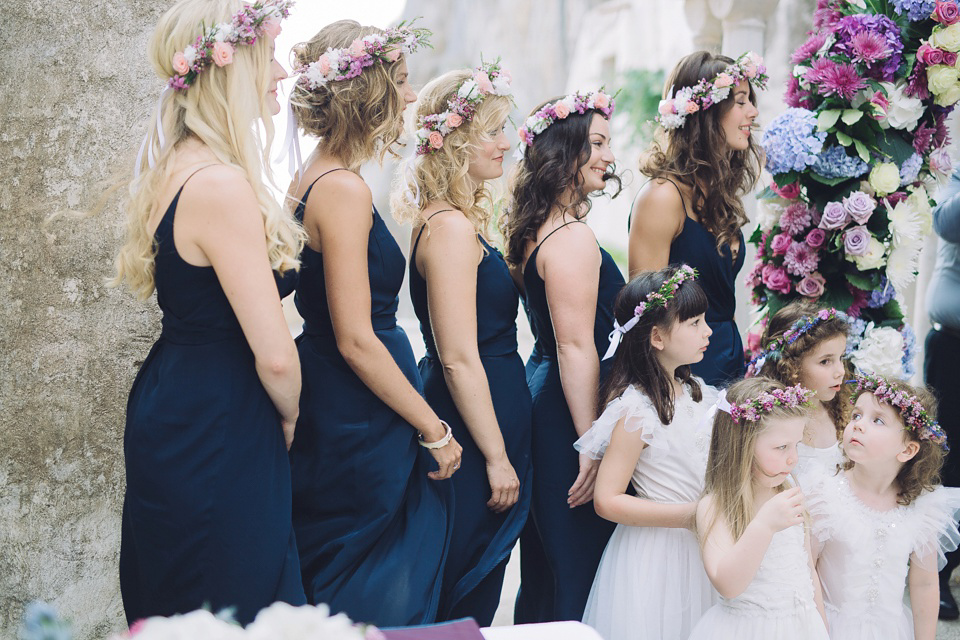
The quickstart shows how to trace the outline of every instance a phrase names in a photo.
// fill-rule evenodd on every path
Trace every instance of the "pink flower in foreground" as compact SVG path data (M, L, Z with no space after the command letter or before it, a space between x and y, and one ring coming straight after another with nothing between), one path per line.
M867 31L863 31L855 34L851 40L852 55L855 61L869 64L887 57L891 53L884 38L878 33Z
M233 46L226 42L216 41L213 46L213 60L216 65L220 67L230 64L233 60L234 49Z
M783 268L768 264L762 268L762 281L765 286L771 290L779 293L786 294L790 292L792 288L790 277Z
M814 272L806 276L797 284L796 289L799 294L806 297L816 298L821 296L824 292L826 282L824 277L818 273Z
M791 57L792 64L798 64L810 58L822 47L826 40L826 35L819 32L811 35L808 40L799 46L794 52Z
M806 244L813 249L819 249L824 245L826 238L826 232L819 228L815 228L808 233L805 239Z
M960 9L955 3L948 0L937 0L935 8L932 17L936 21L945 25L951 25L960 20Z
M281 26L280 21L274 18L263 21L262 27L265 34L271 38L275 39L281 34Z
M429 135L428 139L430 146L434 149L438 149L442 148L443 144L443 136L437 131L432 131Z
M348 49L350 55L355 58L363 56L366 52L365 44L361 38L356 38L350 45Z
M784 265L788 273L797 276L803 277L808 275L816 269L819 263L819 257L816 250L812 248L805 242L795 242L791 244L784 257Z
M787 200L793 200L799 197L800 193L800 185L796 182L780 187L775 182L771 182L771 189L781 197Z
M474 80L475 80L479 89L483 93L492 93L494 89L489 77L486 73L481 71L474 76Z
M182 52L177 52L173 55L172 64L175 73L182 76L189 72L190 68L185 56Z
M856 93L867 86L854 65L845 63L837 64L833 62L832 66L828 66L821 70L819 77L820 93L825 96L836 95L847 100L852 100Z
M553 109L555 114L558 119L565 119L570 114L570 110L568 106L562 102L558 102Z
M608 97L604 92L600 92L595 95L594 100L594 104L596 108L600 109L604 109L608 107L610 103L609 95Z
M392 63L397 61L401 57L402 51L399 47L395 47L386 51L385 55L388 61Z
M775 236L771 241L770 247L771 251L774 256L787 254L786 253L792 241L788 233L782 233Z
M813 212L806 204L798 202L786 208L779 220L779 224L782 229L791 235L799 235L812 225L813 217Z
M447 116L445 123L450 129L458 127L462 124L462 117L456 113L452 113Z

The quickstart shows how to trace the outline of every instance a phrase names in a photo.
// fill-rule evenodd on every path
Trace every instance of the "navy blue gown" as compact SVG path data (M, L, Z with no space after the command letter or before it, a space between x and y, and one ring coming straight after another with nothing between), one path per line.
M304 587L310 604L329 603L332 612L344 612L353 620L385 626L407 626L435 621L452 517L452 489L449 482L430 480L426 474L437 466L427 450L418 445L416 430L385 404L358 377L339 353L328 306L322 255L305 246L295 302L305 322L298 344L303 376L299 421L290 454L293 486L293 522L297 537ZM411 384L422 392L422 384L407 336L396 323L398 296L406 268L404 255L374 208L367 253L373 328ZM304 205L317 181L305 193L296 213L302 220Z
M439 416L450 424L456 439L463 447L461 468L453 475L456 503L453 535L444 575L439 621L473 616L482 626L490 626L499 603L506 563L527 519L532 489L530 446L531 398L527 387L523 363L518 353L516 320L518 309L519 293L501 254L478 235L486 251L478 266L476 299L478 347L508 457L520 481L519 501L504 513L494 513L485 505L491 493L483 455L472 438L454 403L446 383L431 328L427 297L427 283L416 268L415 257L424 226L418 235L410 257L410 292L426 346L426 355L418 365L424 382L425 397Z
M549 233L532 252L524 266L525 306L536 340L533 353L527 364L527 380L533 399L532 455L534 470L534 482L531 516L521 537L521 588L515 608L515 623L525 623L564 620L580 620L605 546L616 525L598 516L591 502L570 510L566 495L579 473L579 457L572 445L578 438L561 385L555 338L544 283L537 270L536 261L540 246L549 239ZM625 283L623 276L609 253L599 248L602 257L594 329L595 342L599 358L607 350L609 334L613 326L613 307L616 296ZM612 360L601 363L601 381Z
M213 268L194 266L182 260L173 242L173 223L182 186L166 211L156 231L155 281L159 306L163 312L162 331L136 376L128 401L124 446L127 487L123 508L119 582L128 623L151 616L168 616L208 606L214 611L234 606L237 621L248 624L260 609L276 601L305 604L291 519L290 469L279 415L256 374L254 357ZM289 271L289 277L277 280L281 297L293 291L295 274Z

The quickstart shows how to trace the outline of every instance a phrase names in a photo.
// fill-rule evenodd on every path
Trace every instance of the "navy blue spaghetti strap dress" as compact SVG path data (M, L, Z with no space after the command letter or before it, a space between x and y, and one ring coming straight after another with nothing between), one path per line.
M427 353L419 365L424 384L426 398L439 417L450 424L456 439L463 447L462 466L452 477L456 499L453 535L444 575L439 621L473 616L482 626L489 626L499 603L507 560L526 522L532 490L530 446L531 416L531 398L526 382L523 362L518 354L516 317L518 312L519 292L499 251L477 235L486 252L478 266L476 295L478 348L508 457L520 481L519 501L504 513L494 513L485 505L491 494L483 455L474 441L458 411L446 383L431 328L427 296L427 283L416 268L415 257L425 225L417 236L411 253L409 270L411 299L420 322Z
M581 619L593 580L605 546L616 525L596 515L592 502L570 510L566 495L579 473L579 457L572 445L578 437L561 385L554 331L547 302L545 285L536 267L537 253L550 234L533 251L525 263L523 275L527 313L536 338L534 353L527 365L527 379L533 401L532 453L534 470L534 482L531 516L521 538L521 588L515 610L515 623L523 623ZM594 334L598 357L605 352L613 325L613 307L616 296L626 282L610 254L600 247L601 261ZM612 361L601 362L601 381Z
M305 605L291 516L290 470L279 415L256 374L254 357L213 268L185 263L174 246L173 225L182 186L166 211L156 231L155 285L162 314L162 331L135 379L128 401L124 451L127 485L123 508L119 582L128 623L151 616L167 616L208 606L214 611L234 606L237 621L248 624L260 609L276 601ZM292 292L296 274L277 280L281 296Z
M323 255L305 246L295 302L305 324L298 343L303 379L297 434L290 452L293 488L293 524L296 531L305 591L310 604L329 603L332 612L345 612L351 619L383 626L406 626L433 622L436 615L452 517L452 487L448 481L431 481L426 474L437 465L426 449L418 445L416 430L385 404L355 374L338 350L327 300ZM408 338L396 322L398 294L405 273L405 257L375 208L367 252L373 329L413 386L422 393L422 384ZM314 182L304 195L295 214L301 219Z

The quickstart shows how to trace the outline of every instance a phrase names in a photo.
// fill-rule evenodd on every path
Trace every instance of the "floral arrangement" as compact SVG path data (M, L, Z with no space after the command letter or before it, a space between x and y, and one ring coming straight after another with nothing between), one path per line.
M762 57L752 51L741 55L734 64L729 65L712 79L702 79L694 86L681 88L674 96L672 88L668 97L660 101L656 121L665 129L675 129L683 126L688 116L725 100L729 95L732 88L744 80L748 80L759 89L765 89L768 78Z
M757 260L746 279L764 319L792 300L805 297L846 312L852 319L853 333L849 345L851 360L861 369L891 376L912 375L915 338L902 316L902 292L915 279L923 239L932 226L930 188L951 173L946 119L960 95L960 72L954 66L960 46L960 11L955 0L818 0L812 34L792 55L793 68L785 99L790 108L772 121L761 139L773 182L762 194L758 226L749 241L757 246ZM756 347L760 335L752 331L747 346Z
M293 4L293 0L260 0L251 5L246 5L234 15L230 23L221 23L205 29L203 34L196 39L194 43L175 53L172 58L172 65L175 73L168 82L168 86L176 90L186 90L194 83L198 75L208 66L212 64L222 67L232 63L235 48L240 45L253 45L262 34L275 39L281 31L280 20L287 17Z
M325 86L328 82L348 80L359 76L363 70L377 62L384 63L392 63L397 61L401 55L410 55L423 46L430 47L429 38L432 34L429 30L422 28L415 28L408 24L401 23L397 27L389 29L381 34L373 34L354 39L348 47L336 49L330 48L315 61L296 69L295 73L299 75L298 83L312 91Z
M930 417L917 397L903 390L898 390L892 387L890 383L882 377L867 375L858 375L854 381L857 392L854 396L859 396L862 391L872 393L879 402L888 404L898 411L907 429L913 431L920 440L928 439L942 447L945 451L949 451L946 434L937 421ZM852 396L851 401L855 402L856 398Z
M768 413L775 407L785 407L789 408L809 405L817 393L798 385L762 392L755 398L736 404L729 403L724 390L718 398L717 408L728 413L735 423L754 422L759 421L764 413Z
M479 106L487 95L510 96L512 92L510 87L511 79L510 73L501 67L498 60L491 63L483 63L475 69L473 76L460 84L454 98L447 102L447 109L441 113L428 115L420 118L418 123L416 155L424 155L435 152L442 148L444 137L463 124L472 120Z
M770 342L767 346L750 361L747 371L747 377L752 376L761 369L767 358L779 359L781 353L786 346L794 343L803 335L823 322L837 317L848 321L846 314L833 308L819 310L815 315L800 318L789 328Z
M589 110L596 110L600 112L608 119L612 116L615 106L614 96L607 95L602 87L597 91L584 93L576 92L552 103L546 105L525 120L523 125L519 129L519 142L516 155L518 160L522 159L527 147L532 145L535 137L555 122L567 118L571 112L582 114Z

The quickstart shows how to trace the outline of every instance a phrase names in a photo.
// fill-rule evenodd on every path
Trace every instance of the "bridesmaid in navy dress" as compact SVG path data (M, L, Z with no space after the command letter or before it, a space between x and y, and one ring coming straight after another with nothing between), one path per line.
M526 521L532 489L530 455L531 400L517 346L518 290L500 253L486 238L492 208L485 181L500 178L508 142L504 128L512 107L508 76L495 64L486 64L475 70L452 71L430 82L420 92L417 130L436 132L433 146L428 136L420 139L416 156L394 190L393 208L396 218L413 223L409 272L411 296L428 352L419 364L427 400L441 418L449 422L463 448L463 468L453 478L456 500L453 536L444 574L439 620L473 617L482 627L490 625L499 602L507 560ZM454 99L470 82L479 86L464 103ZM459 125L443 136L440 125L459 121Z
M593 232L583 221L590 208L589 195L621 183L614 171L608 120L613 110L612 99L603 92L571 95L538 107L521 130L521 146L526 148L514 180L508 212L503 228L509 262L516 280L523 286L527 311L538 343L527 366L527 379L533 401L532 449L534 480L531 515L521 539L521 589L516 603L515 623L580 619L602 554L615 525L599 517L590 504L598 463L575 452L573 442L590 427L597 414L598 385L603 375L599 356L605 351L613 324L612 305L625 280L610 255L598 245Z
M679 126L669 122L642 162L640 171L651 178L638 195L631 213L629 256L630 276L684 262L698 270L700 284L709 299L706 319L713 332L705 358L691 369L709 385L724 386L746 373L741 335L734 320L736 278L744 263L742 226L748 222L741 199L756 183L760 169L760 151L751 134L758 113L753 82L745 78L731 86L728 97L687 116ZM675 93L704 79L712 83L723 74L730 79L739 74L736 61L701 50L685 57L677 64L665 86L665 96L672 86Z
M342 21L331 24L294 50L299 67L306 67L291 97L299 128L319 138L318 146L289 189L308 236L295 301L305 323L298 344L304 378L298 434L291 451L293 486L293 520L299 547L304 588L311 604L328 603L333 612L344 612L352 619L389 627L434 622L452 518L452 491L448 479L459 466L461 447L421 395L422 386L409 341L396 322L398 295L405 272L405 258L372 203L371 190L357 172L378 145L386 153L402 131L402 111L417 98L409 84L405 57L426 34L421 30L387 30ZM362 68L356 77L344 77L340 69Z
M118 277L144 299L155 289L163 315L162 332L139 371L129 397L124 446L127 485L123 511L120 562L121 591L127 621L184 613L207 606L216 611L234 606L237 622L249 623L260 609L278 600L297 605L305 604L290 511L291 487L287 451L294 434L301 385L298 358L280 307L280 298L292 291L303 232L273 199L259 177L263 169L256 146L255 121L261 119L272 138L271 116L280 110L274 90L287 73L271 58L281 10L256 4L187 0L172 7L161 19L149 44L153 63L170 82L184 82L184 68L178 64L183 48L212 33L202 25L230 24L234 14L254 25L257 43L236 42L232 64L205 66L163 102L159 113L166 141L150 133L151 161L139 160L130 201L127 240L117 259ZM229 112L206 113L196 106L223 102Z

